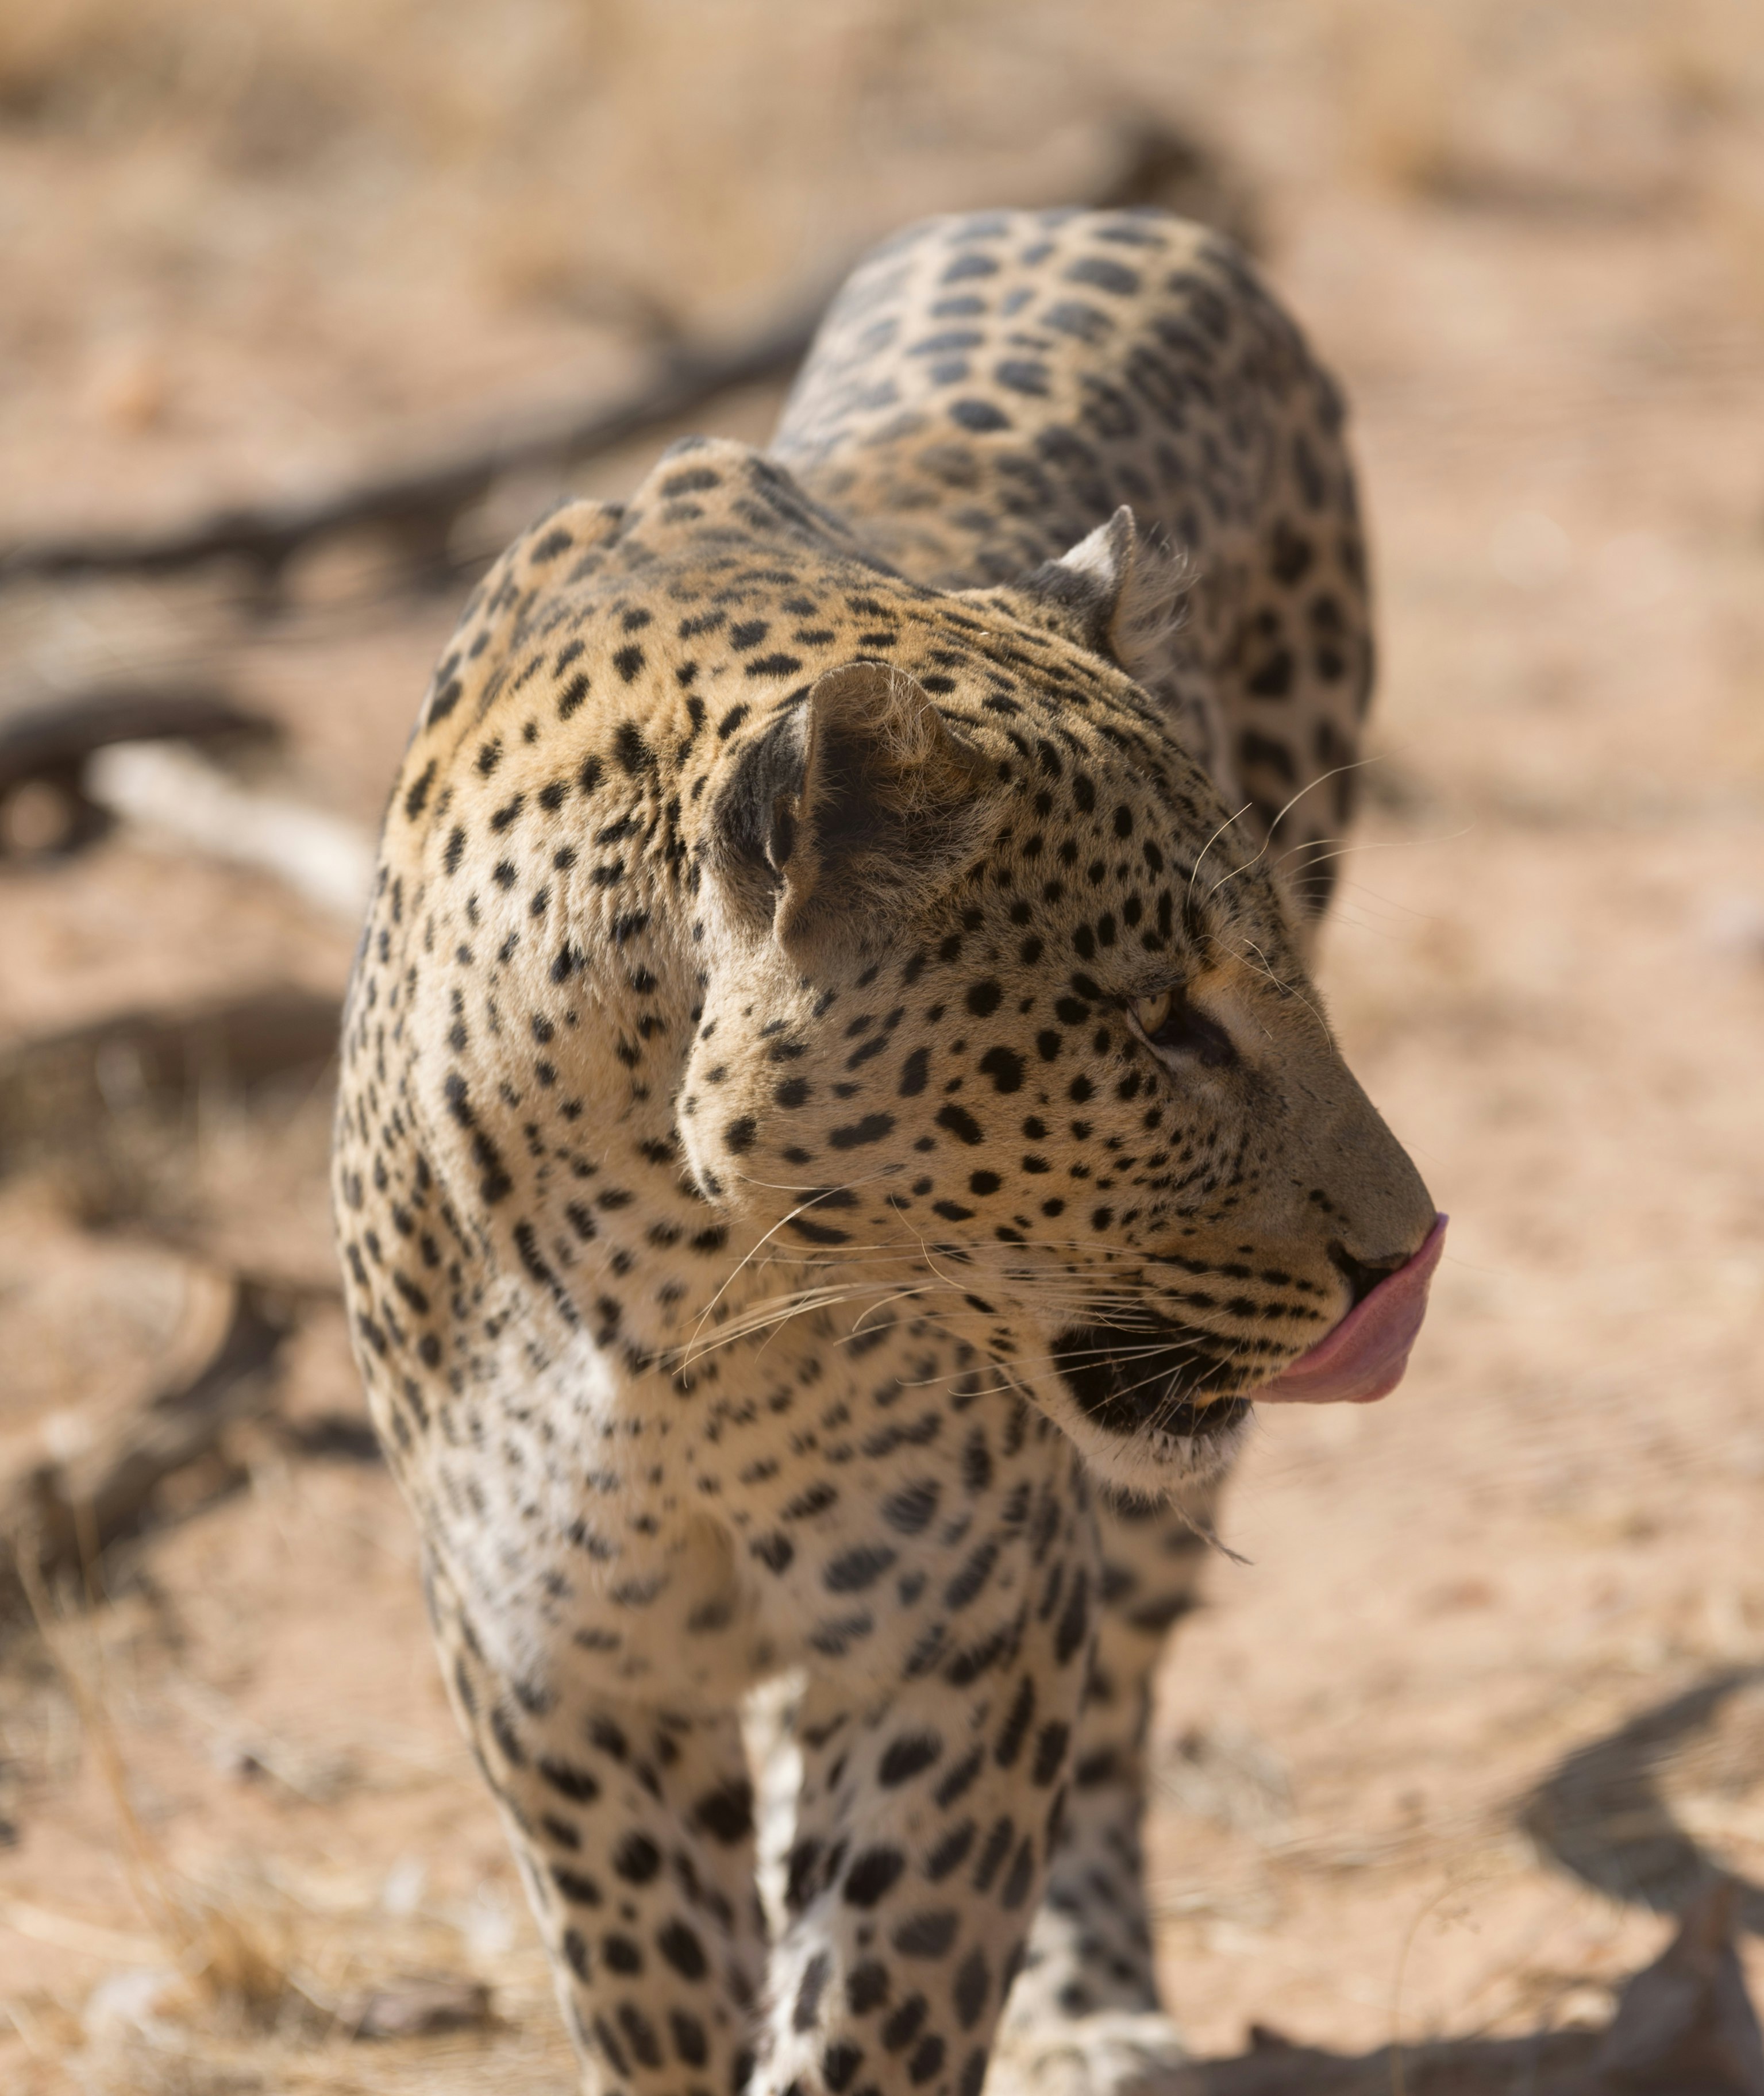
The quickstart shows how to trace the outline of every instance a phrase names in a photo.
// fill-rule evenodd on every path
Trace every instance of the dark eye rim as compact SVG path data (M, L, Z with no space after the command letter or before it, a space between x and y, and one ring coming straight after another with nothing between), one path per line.
M1189 999L1185 986L1176 985L1159 994L1169 997L1169 1013L1155 1032L1137 1028L1150 1046L1160 1054L1193 1060L1208 1068L1228 1068L1239 1061L1238 1053L1228 1030L1197 1008Z

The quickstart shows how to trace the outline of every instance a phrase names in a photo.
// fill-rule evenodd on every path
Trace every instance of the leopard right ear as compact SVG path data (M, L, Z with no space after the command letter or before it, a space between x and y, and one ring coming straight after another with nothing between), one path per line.
M1217 702L1209 679L1183 670L1182 652L1173 644L1184 620L1186 596L1197 578L1188 556L1156 532L1141 531L1130 509L1124 505L1057 560L1046 563L1011 587L1015 596L1081 645L1116 662L1157 702L1171 730L1229 799L1237 789Z
M1194 579L1186 559L1160 538L1140 531L1130 508L1123 505L1062 557L1025 575L1014 587L1057 618L1081 644L1111 658L1139 682L1149 682L1162 671L1168 636L1181 622L1183 599Z
M732 897L750 917L768 920L774 938L795 958L810 968L893 934L902 917L951 876L982 842L992 818L990 764L951 731L919 683L891 665L860 660L823 674L800 707L781 717L744 749L713 812L712 862Z

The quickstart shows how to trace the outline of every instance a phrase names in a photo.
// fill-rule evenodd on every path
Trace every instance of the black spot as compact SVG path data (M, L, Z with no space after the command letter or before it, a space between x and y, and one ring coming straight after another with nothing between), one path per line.
M892 1939L894 1948L904 1956L919 1958L940 1958L945 1954L956 1940L959 1920L954 1910L941 1910L909 1916L894 1930Z
M683 2064L696 2068L704 2066L708 2058L708 2041L703 2024L695 2017L679 2010L670 2011L669 2025L676 2053Z
M897 1533L913 1535L922 1531L934 1517L941 1497L938 1486L932 1481L916 1481L897 1490L883 1500L880 1510L884 1521Z
M1043 363L1035 359L1006 359L996 366L993 375L998 383L1009 389L1033 397L1046 398L1049 391L1047 366Z
M1076 1574L1056 1633L1056 1656L1059 1665L1065 1666L1085 1643L1089 1631L1088 1576L1081 1568Z
M1035 1866L1033 1847L1029 1838L1026 1836L1017 1850L999 1894L1000 1903L1007 1910L1013 1910L1023 1905L1033 1884Z
M617 2012L618 2020L635 2055L641 2064L652 2068L658 2068L662 2063L661 2047L653 2028L639 2009L632 2003L627 2002L621 2004Z
M614 736L613 756L627 775L634 777L654 766L655 758L635 726L628 721L621 723ZM627 650L624 653L638 653L640 660L640 650Z
M952 421L969 431L980 433L1006 430L1012 426L1009 417L993 402L979 398L964 397L950 403L948 412Z
M871 1586L896 1563L897 1552L889 1546L863 1545L845 1552L828 1564L823 1574L823 1583L831 1592L852 1592L863 1591Z
M941 2037L933 2033L922 2039L908 2061L909 2078L915 2086L921 2086L933 2078L941 2070L945 2054L945 2046Z
M1131 295L1141 289L1141 278L1136 272L1111 259L1100 256L1084 256L1073 262L1063 273L1066 282L1089 286L1118 295Z
M943 1750L941 1740L933 1734L919 1732L905 1735L890 1742L878 1765L878 1779L884 1786L893 1787L907 1781L938 1760Z
M1246 680L1246 688L1255 696L1265 698L1284 698L1290 694L1295 669L1295 657L1290 648L1282 647L1277 649L1260 668Z
M823 1950L811 1957L804 1969L792 2013L792 2028L798 2033L806 2033L814 2028L822 1997L832 1968L832 1954Z
M934 1794L938 1807L946 1810L963 1797L977 1778L984 1765L984 1749L975 1748L942 1778Z
M843 1896L847 1903L862 1908L874 1907L887 1893L904 1872L906 1860L901 1850L889 1845L878 1845L863 1850L849 1867L844 1880Z
M979 1071L992 1078L995 1091L1002 1094L1012 1094L1021 1088L1024 1071L1024 1059L1011 1050L1001 1046L990 1049L980 1058L978 1066ZM1054 1037L1057 1053L1058 1036Z
M880 2034L884 2046L891 2051L897 2051L913 2041L922 2028L928 2012L928 2003L923 1995L915 1993L902 2003L884 2022Z
M754 1539L749 1545L750 1554L761 1561L775 1574L782 1574L795 1559L795 1546L789 1538L775 1531L769 1535Z
M753 1797L751 1783L742 1778L734 1778L700 1798L693 1810L694 1823L723 1845L734 1846L745 1841L752 1834Z
M1244 771L1261 770L1271 772L1287 786L1296 783L1296 768L1292 753L1284 744L1248 729L1238 737L1238 760Z
M889 1978L886 1968L875 1960L865 1960L854 1967L847 1978L846 1989L847 2004L853 2015L862 2015L885 2003L889 1992Z
M989 1989L989 1975L984 1952L977 1946L972 1950L959 1967L952 1987L952 1999L960 2025L965 2031L974 2027L985 2004Z
M698 1937L685 1924L676 1920L669 1923L658 1932L656 1944L668 1963L685 1979L694 1981L703 1978L708 1968L705 1952Z
M898 1090L902 1097L915 1096L924 1091L928 1080L929 1050L922 1046L913 1050L906 1059L902 1065Z
M1068 1726L1055 1720L1044 1726L1037 1736L1033 1766L1033 1779L1037 1786L1045 1788L1056 1778L1063 1764L1069 1736Z
M420 775L413 784L405 797L404 809L407 818L414 820L424 807L436 770L436 763L432 759Z
M644 651L641 646L633 644L619 649L613 657L613 666L625 683L631 683L644 668L646 659Z
M1000 1768L1013 1766L1019 1755L1033 1716L1035 1695L1033 1680L1025 1675L1005 1720L994 1749L994 1758Z
M743 1155L752 1149L757 1137L758 1123L753 1116L743 1116L727 1124L723 1131L723 1139L726 1147L734 1154Z
M635 1885L648 1883L656 1876L661 1867L661 1854L655 1844L642 1832L633 1829L622 1838L612 1857L613 1869L621 1878Z
M976 1017L987 1017L998 1009L1002 997L1002 987L994 980L987 980L972 985L964 999L967 1011Z
M879 1112L867 1116L857 1123L834 1129L827 1138L834 1150L848 1150L880 1141L891 1133L896 1124L893 1115Z
M828 2089L839 2096L849 2087L864 2058L862 2049L844 2040L827 2046L822 2055L821 2076Z
M925 1860L924 1874L932 1882L941 1882L959 1867L971 1850L977 1831L973 1820L963 1820L940 1839Z
M984 1139L984 1132L976 1120L963 1108L952 1102L942 1107L936 1116L937 1123L953 1133L966 1146L978 1146Z
M600 1794L600 1783L589 1771L549 1757L540 1758L537 1765L539 1776L552 1788L574 1803L584 1804L594 1802Z
M1042 325L1089 344L1095 344L1111 331L1115 324L1109 316L1089 303L1076 300L1059 300L1041 316ZM1093 461L1094 456L1069 432L1045 431L1039 448L1051 456L1057 450L1076 448ZM1048 440L1062 437L1066 440L1063 447Z

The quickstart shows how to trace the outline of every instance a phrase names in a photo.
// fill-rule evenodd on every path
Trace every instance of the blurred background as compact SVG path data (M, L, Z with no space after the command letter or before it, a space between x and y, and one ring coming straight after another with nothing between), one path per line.
M1151 1876L1168 1991L1218 2089L1273 2088L1282 2037L1306 2048L1315 2088L1544 2088L1713 1867L1738 1880L1741 1957L1764 1989L1764 15L1752 0L10 0L0 15L0 2087L20 2092L566 2091L568 2055L492 1810L446 1714L417 1595L413 1534L372 1448L333 1277L324 1187L331 1041L370 835L430 664L483 557L561 488L619 495L687 427L764 439L812 309L870 239L932 210L1137 199L1211 217L1247 240L1350 395L1376 557L1383 669L1364 815L1328 934L1321 978L1351 1060L1455 1221L1409 1382L1388 1404L1270 1418L1233 1492L1209 1609L1178 1640L1158 1723Z

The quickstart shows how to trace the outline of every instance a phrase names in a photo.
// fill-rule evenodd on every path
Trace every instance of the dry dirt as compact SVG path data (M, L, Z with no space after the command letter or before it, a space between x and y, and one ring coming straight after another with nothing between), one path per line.
M217 0L47 0L0 17L1 538L179 518L207 504L310 485L628 378L666 327L731 328L819 281L871 232L929 207L1054 198L1094 178L1114 111L1156 108L1200 127L1260 197L1268 267L1349 389L1378 553L1385 659L1366 819L1353 841L1321 977L1351 1061L1455 1220L1410 1380L1383 1406L1269 1417L1233 1490L1208 1612L1184 1633L1167 1673L1151 1851L1168 1989L1199 2051L1237 2055L1252 2022L1346 2054L1596 2024L1710 1858L1749 1882L1748 1971L1764 1998L1764 33L1740 5L1329 4L602 5L220 7ZM433 1673L403 1511L371 1459L327 1264L321 1085L240 1104L217 1092L116 1164L77 1146L0 1185L0 1445L70 1403L127 1404L182 1343L191 1250L305 1289L280 1413L164 1490L146 1533L0 1649L0 2086L12 2091L555 2090L571 2078L512 1870ZM372 547L315 559L280 621L244 623L227 580L17 588L0 596L0 707L145 662L210 662L289 729L285 784L344 814L374 816L451 604L386 595ZM286 982L336 992L351 938L273 880L128 830L80 857L0 866L0 1046L138 1006ZM370 1991L419 1974L490 1982L497 2020L452 2038L355 2040ZM595 492L628 485L661 437L576 474ZM721 402L707 425L760 437L775 396Z

